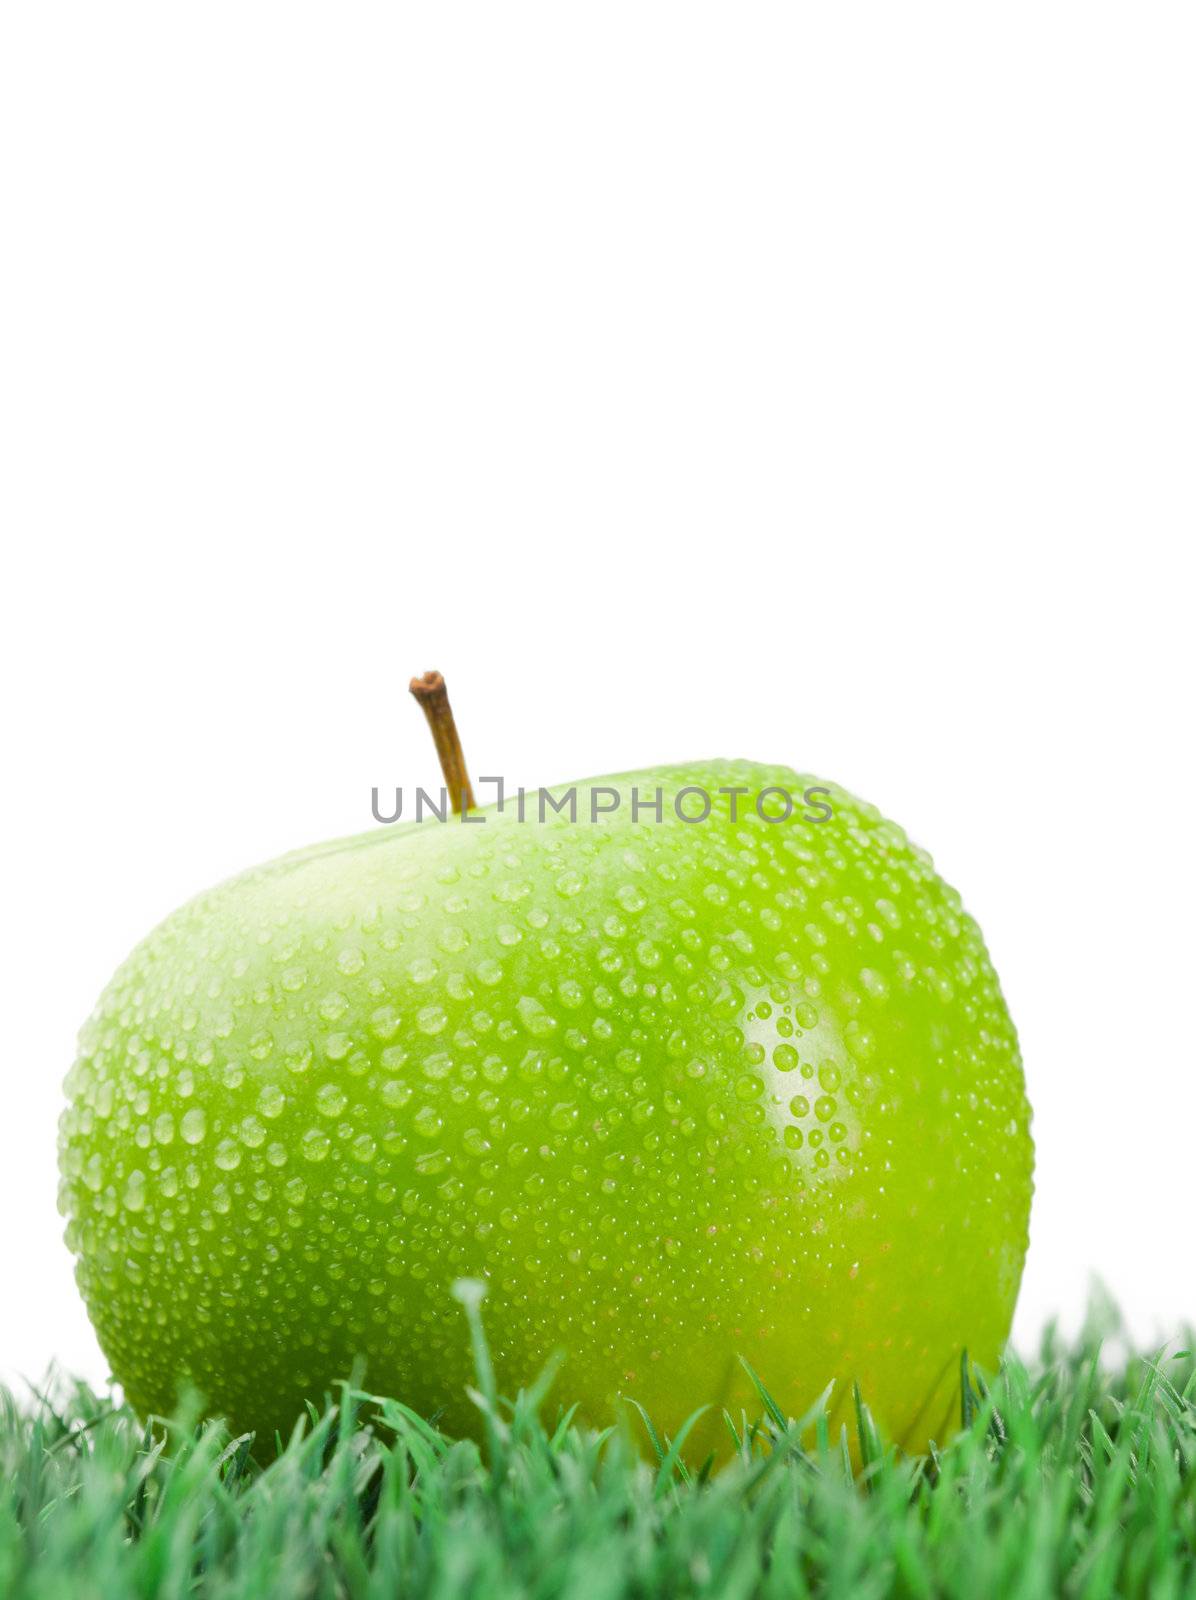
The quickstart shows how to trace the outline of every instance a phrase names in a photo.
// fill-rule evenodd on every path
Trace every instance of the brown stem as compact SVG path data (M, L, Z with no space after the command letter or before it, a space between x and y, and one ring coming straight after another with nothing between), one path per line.
M410 691L422 708L432 733L453 812L457 813L477 808L466 767L463 751L442 675L438 672L430 671L410 681Z

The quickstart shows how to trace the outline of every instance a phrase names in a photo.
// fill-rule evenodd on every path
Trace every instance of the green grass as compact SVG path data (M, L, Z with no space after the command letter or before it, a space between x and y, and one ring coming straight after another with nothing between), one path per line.
M734 1460L716 1471L686 1458L683 1439L663 1440L632 1406L602 1432L582 1429L548 1400L548 1378L510 1403L496 1399L477 1306L468 1302L484 1443L454 1441L392 1398L376 1402L346 1384L338 1403L304 1421L281 1447L251 1454L252 1442L185 1415L149 1426L84 1386L63 1384L25 1402L0 1390L0 1595L5 1600L118 1600L124 1596L284 1597L295 1596L609 1597L886 1596L1196 1596L1196 1364L1188 1351L1115 1358L1094 1329L1066 1348L1049 1335L1032 1363L1010 1359L989 1386L970 1371L961 1386L962 1433L926 1458L906 1458L879 1442L864 1405L857 1400L851 1432L832 1437L822 1411L795 1426L761 1388L760 1418L726 1419L739 1444Z

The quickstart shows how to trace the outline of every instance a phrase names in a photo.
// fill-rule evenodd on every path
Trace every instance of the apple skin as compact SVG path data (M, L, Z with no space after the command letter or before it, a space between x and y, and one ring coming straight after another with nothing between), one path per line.
M762 822L753 796L777 785L798 796L818 780L778 766L716 761L596 779L578 787L581 819L597 784L618 788L624 803L597 824L486 811L470 822L401 824L285 856L199 896L163 922L119 969L82 1032L60 1129L61 1201L80 1286L111 1369L140 1413L167 1411L188 1384L234 1427L270 1439L364 1358L364 1382L463 1432L475 1429L466 1328L449 1286L463 1275L488 1279L485 1321L502 1387L513 1394L558 1347L567 1355L559 1391L593 1423L608 1422L616 1395L633 1395L669 1433L701 1403L759 1412L735 1357L743 1354L793 1416L836 1379L834 1422L846 1417L854 1379L887 1434L913 1450L952 1431L961 1349L992 1367L1007 1337L1027 1244L1033 1153L1017 1038L979 930L923 852L873 808L829 784L831 820ZM671 797L690 784L715 795L707 822L679 822ZM665 790L664 822L630 819L631 787ZM731 821L727 786L747 787Z

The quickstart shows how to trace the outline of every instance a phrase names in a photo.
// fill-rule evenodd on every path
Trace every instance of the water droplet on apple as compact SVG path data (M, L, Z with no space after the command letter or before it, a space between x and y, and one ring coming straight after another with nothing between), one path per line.
M197 1145L204 1139L206 1131L206 1116L202 1108L194 1107L184 1113L180 1125L181 1136L185 1142L191 1145Z
M317 1109L321 1115L330 1118L338 1117L346 1108L347 1097L342 1087L335 1083L324 1083L317 1091L315 1099Z
M324 1161L328 1156L331 1146L331 1142L327 1134L323 1130L316 1128L311 1128L304 1133L301 1143L301 1152L304 1158L310 1162L317 1163Z

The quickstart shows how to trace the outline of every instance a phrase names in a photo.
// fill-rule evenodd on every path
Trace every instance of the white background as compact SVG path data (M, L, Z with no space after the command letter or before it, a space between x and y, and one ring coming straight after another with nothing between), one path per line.
M433 783L434 756L405 681L431 665L448 675L474 770L533 784L714 753L786 762L836 778L873 799L929 847L983 925L1022 1035L1038 1148L1038 1189L1017 1336L1027 1342L1053 1312L1074 1324L1099 1273L1145 1339L1196 1313L1190 1257L1196 891L1191 830L1193 442L1196 438L1195 15L1189 6L560 5L13 4L0 22L0 352L6 745L0 1161L0 1371L37 1377L51 1357L96 1378L106 1371L76 1296L55 1208L54 1124L76 1027L131 944L183 898L258 858L369 824L370 785Z

